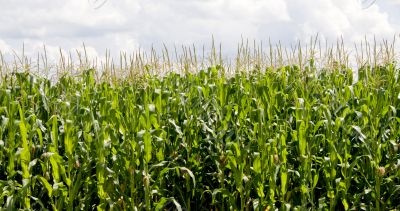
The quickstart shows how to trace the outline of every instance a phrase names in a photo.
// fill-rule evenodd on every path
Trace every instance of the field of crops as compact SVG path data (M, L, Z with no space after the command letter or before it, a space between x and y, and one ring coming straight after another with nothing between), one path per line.
M38 76L27 70L2 74L0 90L0 207L7 209L97 210L249 210L296 209L359 210L368 209L383 210L400 208L400 96L399 69L394 62L381 65L365 65L358 70L358 80L353 80L353 71L344 65L334 65L330 68L317 68L312 59L303 64L250 68L227 75L223 65L213 65L198 71L181 73L167 72L161 76L156 74L142 74L135 79L99 80L95 69L85 69L76 74L64 74L54 81Z

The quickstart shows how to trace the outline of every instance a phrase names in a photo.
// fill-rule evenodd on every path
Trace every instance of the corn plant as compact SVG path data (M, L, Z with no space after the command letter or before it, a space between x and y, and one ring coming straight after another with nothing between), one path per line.
M298 209L349 210L370 209L383 210L400 208L400 142L400 96L399 69L394 61L364 63L354 71L347 65L342 51L335 57L329 49L325 66L319 67L311 50L296 47L287 59L292 63L285 64L283 57L285 51L280 46L266 54L256 49L253 56L246 44L239 46L235 69L227 65L213 49L208 68L204 61L199 62L196 54L186 49L175 65L170 62L168 51L163 51L164 64L157 63L158 59L153 50L149 59L141 51L128 62L125 55L121 55L121 75L117 75L114 65L107 62L103 70L89 67L87 59L80 59L79 71L61 72L56 81L32 72L26 64L13 70L1 61L0 100L0 205L3 209L99 210L283 210ZM358 72L358 80L352 77L354 72ZM312 55L305 59L303 53ZM162 68L171 69L161 73Z

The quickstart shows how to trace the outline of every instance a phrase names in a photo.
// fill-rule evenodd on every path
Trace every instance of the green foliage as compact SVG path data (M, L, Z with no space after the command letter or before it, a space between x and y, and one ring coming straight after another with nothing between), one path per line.
M97 81L92 68L75 77L64 75L53 85L49 80L22 73L1 81L0 92L0 206L6 209L101 210L169 210L214 210L325 209L335 210L362 209L396 209L400 208L400 100L399 70L393 64L376 68L363 67L358 81L354 83L350 69L317 70L312 61L310 67L289 66L249 72L239 72L229 78L220 65L193 73L187 72L181 75L171 72L162 77L148 75L143 79L135 81L123 80L114 83Z

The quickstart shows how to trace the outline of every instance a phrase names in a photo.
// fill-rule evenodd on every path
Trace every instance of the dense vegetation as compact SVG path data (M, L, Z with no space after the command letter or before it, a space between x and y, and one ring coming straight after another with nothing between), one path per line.
M330 69L317 69L311 60L307 66L288 65L278 68L256 68L226 76L224 68L217 65L204 70L180 74L171 72L163 76L144 74L136 80L122 80L116 81L96 80L94 69L85 70L77 76L65 75L53 82L43 77L37 77L26 71L2 76L0 89L0 206L12 210L20 208L66 210L78 209L89 210L127 209L229 210L310 209L400 209L400 94L399 71L394 62L381 66L365 66L359 69L359 80L354 82L351 69L338 65Z

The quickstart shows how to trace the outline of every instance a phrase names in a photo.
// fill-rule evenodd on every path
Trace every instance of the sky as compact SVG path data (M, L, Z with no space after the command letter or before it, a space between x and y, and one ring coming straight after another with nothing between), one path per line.
M289 45L300 41L305 42L318 33L319 39L335 42L338 37L343 37L346 43L350 44L361 41L366 36L370 39L375 36L377 40L386 39L391 40L400 33L400 0L378 0L371 5L369 0L106 0L103 5L103 0L34 0L30 1L20 0L0 0L0 51L4 54L11 54L15 52L21 52L23 46L26 55L34 55L41 51L44 44L50 56L58 54L60 47L64 52L81 50L84 42L87 52L92 56L100 56L105 54L106 49L110 50L111 54L117 54L121 51L131 52L140 48L147 49L153 46L160 48L164 43L167 47L194 44L198 46L211 44L212 36L217 43L222 43L223 49L227 52L235 52L237 44L243 39L268 42L269 39L274 43L279 41L285 45Z

